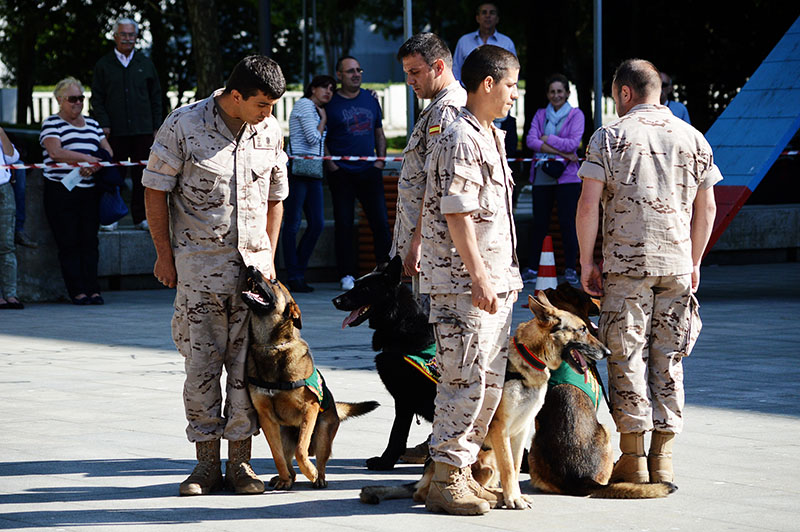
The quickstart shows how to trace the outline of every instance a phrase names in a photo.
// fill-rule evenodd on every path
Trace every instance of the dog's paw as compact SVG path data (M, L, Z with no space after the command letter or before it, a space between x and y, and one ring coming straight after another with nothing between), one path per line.
M323 477L319 477L312 483L312 487L316 489L327 488L328 484L327 480Z
M395 467L395 462L385 459L381 456L377 457L374 457L367 459L366 463L368 470L384 471L391 470Z
M532 508L532 499L524 495L518 494L516 495L511 495L504 499L504 504L505 508L510 509L518 509L523 510Z
M279 476L275 476L269 481L269 485L276 490L289 490L292 488L295 478L291 477L288 479L284 479Z

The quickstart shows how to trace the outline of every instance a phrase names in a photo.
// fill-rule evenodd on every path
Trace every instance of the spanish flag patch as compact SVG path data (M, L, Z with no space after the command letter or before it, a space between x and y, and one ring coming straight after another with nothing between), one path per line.
M441 133L441 126L439 125L435 125L430 127L428 131L429 135L435 135Z

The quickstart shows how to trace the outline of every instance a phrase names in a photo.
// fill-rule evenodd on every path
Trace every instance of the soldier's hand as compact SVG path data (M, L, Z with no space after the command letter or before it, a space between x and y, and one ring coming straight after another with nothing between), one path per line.
M177 284L177 274L174 261L171 257L168 259L158 257L156 260L154 268L154 275L159 282L169 288L175 288Z
M472 305L491 314L495 314L498 310L499 306L499 299L488 281L482 281L480 282L473 282L472 287Z
M700 269L699 265L694 265L693 270L691 276L691 289L692 293L696 293L699 287L700 277Z
M409 246L409 250L403 261L403 270L406 275L412 277L418 274L421 270L420 264L421 252L421 238L415 230L415 232Z
M602 274L597 264L592 263L591 266L581 264L581 285L586 293L593 296L600 297L603 295L603 283Z

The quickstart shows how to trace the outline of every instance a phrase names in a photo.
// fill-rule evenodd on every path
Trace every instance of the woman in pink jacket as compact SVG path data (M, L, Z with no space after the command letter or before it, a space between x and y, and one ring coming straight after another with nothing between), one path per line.
M548 103L547 108L536 110L526 141L527 146L535 152L536 161L532 164L530 180L533 184L532 200L533 210L533 227L531 233L531 264L538 264L544 238L548 233L553 202L557 203L565 257L565 279L571 284L579 284L579 279L576 272L578 245L575 224L576 207L581 190L581 182L577 175L579 165L577 154L584 130L584 114L577 108L573 108L567 101L570 93L568 79L560 74L553 74L546 82ZM524 281L530 282L536 279L536 270L527 268L522 271Z

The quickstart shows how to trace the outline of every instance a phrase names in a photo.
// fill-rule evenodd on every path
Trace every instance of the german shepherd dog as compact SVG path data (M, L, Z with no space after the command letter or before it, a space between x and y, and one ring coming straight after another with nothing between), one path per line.
M504 505L508 508L522 509L530 507L530 500L522 495L519 488L519 474L522 463L524 445L534 419L541 428L537 415L547 402L549 373L558 369L564 362L585 372L591 362L604 358L610 352L591 333L591 322L587 315L580 317L552 305L545 294L540 293L536 298L529 296L528 305L535 318L519 325L510 343L506 380L500 404L490 425L484 447L472 469L473 475L483 486L495 486L499 477L504 489ZM429 461L419 482L395 487L364 487L361 493L362 502L376 504L384 499L413 497L418 503L425 500L433 471ZM573 433L571 424L574 417L591 417L598 426L594 405L587 399L588 407L580 404L578 412L567 409L560 412L563 420L561 433L557 435L556 442L561 443L582 437ZM546 292L560 303L577 310L590 308L588 296L567 286ZM595 496L632 498L666 496L647 492L632 484L625 486L614 484L625 489L598 491ZM607 449L609 474L611 465L609 446L587 446L579 452L602 458ZM529 467L536 469L541 465L539 459L529 457ZM563 455L555 455L551 460L564 460ZM577 392L585 396L584 392L575 388Z
M246 367L249 394L256 410L278 473L269 483L276 489L287 490L293 486L296 474L292 466L292 456L296 457L300 470L312 483L314 488L327 488L326 465L331 455L332 443L341 421L347 418L366 414L379 406L377 402L346 403L334 401L315 365L308 344L299 336L302 325L300 309L285 286L275 279L266 279L256 268L250 267L247 273L247 289L240 295L252 311L249 325L250 339ZM316 456L316 466L309 461L309 456Z
M369 327L375 331L372 338L372 349L379 352L375 358L376 369L387 390L394 397L395 415L387 447L381 455L367 460L367 467L372 470L391 470L405 451L410 428L414 415L420 416L429 422L433 420L436 383L404 359L406 355L418 353L434 344L433 328L428 322L428 318L408 287L401 282L402 262L398 256L387 263L380 265L373 271L355 281L354 288L334 298L333 303L336 308L350 313L343 321L342 327L355 327L368 320Z

